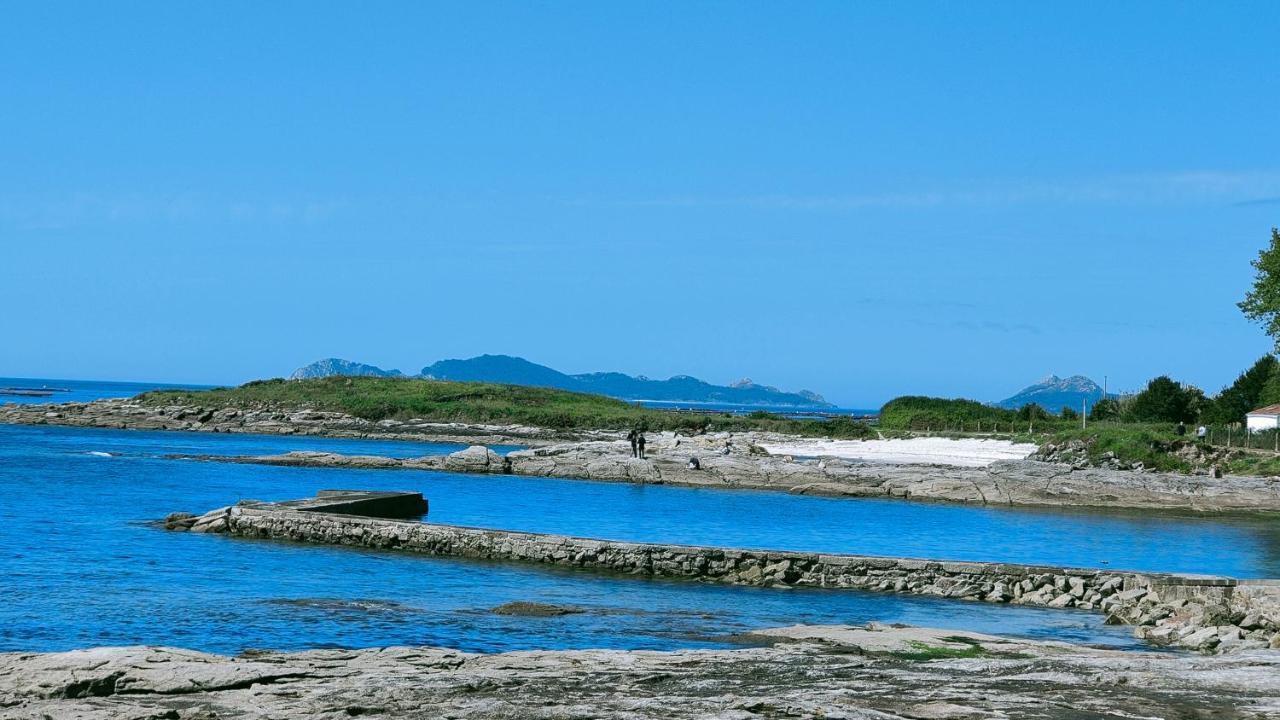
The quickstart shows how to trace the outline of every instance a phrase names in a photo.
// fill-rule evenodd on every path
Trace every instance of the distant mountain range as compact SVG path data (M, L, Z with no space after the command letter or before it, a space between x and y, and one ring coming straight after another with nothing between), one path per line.
M1011 397L997 403L1000 408L1016 409L1030 403L1034 403L1053 413L1060 413L1063 407L1069 407L1077 411L1081 409L1083 401L1087 401L1090 408L1103 397L1103 388L1089 378L1078 375L1064 378L1052 375L1026 388Z
M606 372L569 375L522 358L504 355L484 355L467 359L443 360L423 368L418 377L441 380L483 382L548 387L607 396L627 400L779 406L810 408L834 407L818 394L809 391L787 392L746 379L724 386L716 385L688 376L676 376L663 381L613 372ZM313 363L295 371L290 379L300 379L344 375L394 377L403 376L399 370L385 370L371 365L332 358Z

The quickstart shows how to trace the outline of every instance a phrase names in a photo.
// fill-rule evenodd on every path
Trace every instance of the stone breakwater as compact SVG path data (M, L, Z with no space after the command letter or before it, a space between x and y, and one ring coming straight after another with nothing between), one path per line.
M755 640L771 645L741 649L662 652L603 650L530 651L483 655L431 647L316 650L292 653L259 651L231 657L170 648L101 648L49 654L0 653L0 716L14 720L47 720L51 718L209 720L217 718L542 718L703 718L818 717L856 720L1005 718L1047 720L1159 718L1255 719L1280 715L1280 653L1260 651L1208 657L1179 653L1122 652L969 633L873 624L865 627L803 626L758 631Z
M1100 611L1110 623L1136 625L1136 635L1158 644L1180 646L1202 651L1280 648L1280 581L1016 565L739 549L624 542L367 518L297 510L269 503L244 503L207 514L194 524L239 536L416 552L429 555L535 563L635 575L772 587L806 587L920 594L954 599Z

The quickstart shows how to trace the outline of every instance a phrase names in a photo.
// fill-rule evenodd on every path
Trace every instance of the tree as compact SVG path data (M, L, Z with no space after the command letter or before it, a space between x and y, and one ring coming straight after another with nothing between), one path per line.
M1252 410L1267 404L1280 402L1280 364L1273 355L1267 354L1257 360L1254 365L1240 375L1232 385L1224 389L1214 400L1207 414L1213 423L1234 423L1243 422L1245 414Z
M1040 421L1049 419L1051 416L1045 409L1036 403L1029 403L1024 405L1017 411L1018 419L1022 421Z
M1272 227L1269 247L1262 250L1252 264L1256 271L1256 275L1252 289L1238 306L1248 318L1264 326L1266 332L1273 340L1276 350L1280 352L1280 229Z
M1069 406L1063 406L1061 410L1060 415L1063 420L1075 420L1079 418L1079 413Z
M1258 397L1255 405L1249 409L1254 409L1260 407L1280 403L1280 362L1276 365L1263 387Z
M1127 413L1127 419L1140 422L1194 422L1204 403L1204 394L1196 388L1183 386L1166 376L1160 376L1150 381L1145 389L1134 397Z
M1088 417L1090 421L1097 421L1112 420L1118 418L1121 413L1121 409L1119 401L1113 398L1105 398L1097 401L1090 410Z

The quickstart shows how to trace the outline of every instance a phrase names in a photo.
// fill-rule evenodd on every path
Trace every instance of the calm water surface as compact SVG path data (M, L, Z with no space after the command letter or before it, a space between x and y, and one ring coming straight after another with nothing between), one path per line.
M431 499L433 521L628 539L977 559L1012 559L1091 565L1109 559L1113 566L1189 569L1245 575L1275 574L1278 538L1267 523L1006 511L895 502L823 499L773 494L432 473L270 467L167 460L166 453L243 454L307 449L407 455L449 452L458 446L308 438L0 426L0 650L54 650L105 644L160 643L231 653L247 648L363 647L396 644L430 644L485 651L569 647L668 648L730 645L727 636L754 628L800 623L859 623L876 620L1133 646L1129 628L1102 626L1101 615L854 592L754 589L604 576L583 572L165 532L143 524L175 510L203 511L242 498L289 499L336 487L421 490ZM514 599L575 605L585 612L554 618L498 617L487 609Z
M50 389L55 391L51 396L39 397L0 395L0 403L43 403L88 402L101 399L131 397L144 392L161 389L180 389L197 390L211 387L202 385L101 381L31 378L10 378L0 377L0 388Z

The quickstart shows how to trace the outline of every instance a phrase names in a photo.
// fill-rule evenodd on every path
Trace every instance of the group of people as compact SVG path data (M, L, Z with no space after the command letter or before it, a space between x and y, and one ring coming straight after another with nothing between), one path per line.
M638 429L632 429L628 434L627 438L630 442L633 456L635 458L645 459L645 450L646 440L643 432Z
M632 453L633 458L646 459L645 449L646 445L646 439L643 431L637 428L628 431L627 438L631 445ZM686 464L686 468L692 470L701 470L701 461L696 457L690 457ZM678 435L674 445L679 446L680 442ZM729 449L726 444L725 454L729 454Z

